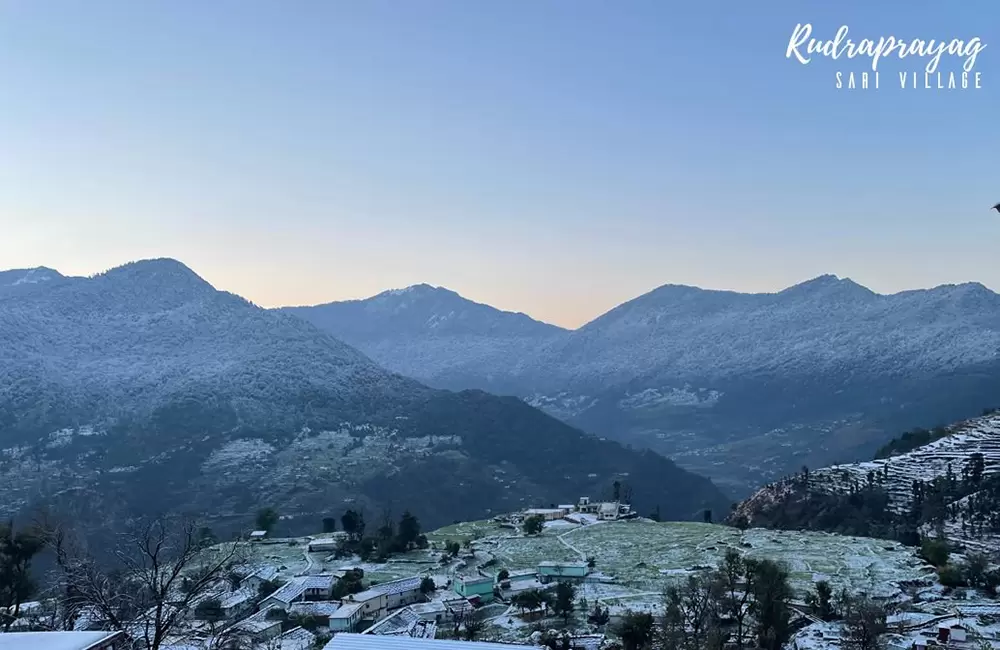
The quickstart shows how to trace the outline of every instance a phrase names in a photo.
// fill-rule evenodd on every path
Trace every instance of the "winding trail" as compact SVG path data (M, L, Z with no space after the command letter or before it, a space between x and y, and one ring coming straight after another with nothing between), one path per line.
M571 530L564 533L557 535L556 538L566 547L577 554L581 560L587 561L587 558L584 553L563 538L574 530Z

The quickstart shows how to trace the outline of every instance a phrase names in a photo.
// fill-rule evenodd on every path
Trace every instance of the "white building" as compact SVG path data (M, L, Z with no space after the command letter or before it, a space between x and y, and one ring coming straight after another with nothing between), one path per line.
M547 521L551 521L560 519L566 515L568 511L558 508L532 508L525 510L524 517L538 516Z
M387 596L387 608L391 610L411 604L423 601L424 597L420 590L420 585L422 581L422 576L413 576L410 577L387 582L376 585L370 589L383 591Z
M323 538L319 539L313 540L308 543L308 552L315 553L331 553L338 550L340 543L338 539L334 538Z
M329 629L334 632L353 632L364 617L364 603L356 602L344 602L337 610L330 614L329 619Z

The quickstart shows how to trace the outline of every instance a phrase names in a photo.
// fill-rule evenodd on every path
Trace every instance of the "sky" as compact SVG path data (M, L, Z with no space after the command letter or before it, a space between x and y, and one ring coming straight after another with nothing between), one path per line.
M445 0L327 2L0 0L0 269L45 266L82 276L145 257L176 257L213 284L267 307L362 297L421 282L445 286L473 299L572 328L633 297L666 283L745 291L773 291L827 272L849 277L881 293L972 280L1000 290L1000 215L988 211L1000 198L1000 8L996 0L871 2L867 0L736 2ZM879 90L836 89L835 74L870 70L870 59L786 58L787 43L798 23L811 23L816 37L829 40L846 23L853 38L981 39L987 46L975 62L982 89L899 89L898 71L923 71L926 59L882 60ZM960 70L961 59L946 56L940 70Z

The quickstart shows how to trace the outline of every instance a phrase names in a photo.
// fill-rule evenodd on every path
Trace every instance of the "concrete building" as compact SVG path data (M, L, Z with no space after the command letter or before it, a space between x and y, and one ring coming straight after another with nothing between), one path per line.
M524 517L538 516L541 517L546 521L551 521L560 519L566 515L568 511L558 508L532 508L525 510Z
M538 576L544 582L561 579L581 579L586 577L589 572L589 568L586 562L561 562L545 561L538 564Z
M308 543L308 552L315 553L331 553L337 551L340 544L340 539L333 537L327 537L313 540Z
M457 577L453 582L453 591L467 599L478 597L481 602L488 602L493 599L494 579L490 577Z
M447 608L443 602L439 601L431 601L433 602L420 603L408 606L421 620L433 622L440 624L448 618L448 613Z
M364 604L359 602L346 602L329 615L329 629L334 632L353 632L364 617L363 612Z

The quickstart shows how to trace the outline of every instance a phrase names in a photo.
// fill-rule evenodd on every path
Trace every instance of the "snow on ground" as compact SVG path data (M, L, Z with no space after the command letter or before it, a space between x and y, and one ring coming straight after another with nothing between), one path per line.
M891 458L833 466L816 470L812 474L814 487L832 491L847 491L854 483L865 485L869 472L874 472L876 477L887 471L886 489L891 499L891 506L900 512L909 506L913 480L929 481L946 474L949 466L956 476L961 476L961 469L974 452L982 453L984 458L984 474L989 475L1000 471L1000 413L972 419L950 427L951 434L923 446Z

